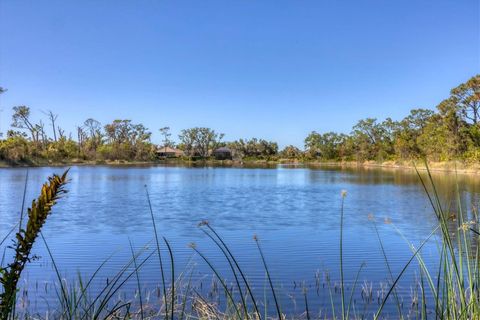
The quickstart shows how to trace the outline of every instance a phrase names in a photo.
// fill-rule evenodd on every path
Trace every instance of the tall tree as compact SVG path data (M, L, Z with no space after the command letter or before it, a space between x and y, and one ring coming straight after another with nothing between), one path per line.
M183 150L185 153L185 155L191 157L195 155L195 145L197 138L197 136L198 128L191 128L189 129L184 129L180 131L179 137Z
M182 130L179 136L182 146L187 156L192 156L196 154L203 158L208 158L210 150L217 148L220 142L223 138L224 134L215 132L215 131L209 128L203 127L197 127L193 128L187 129Z
M480 121L480 75L476 75L470 79L465 83L463 83L451 90L451 95L459 111L464 118L469 121L474 125L477 125Z
M419 139L424 133L426 128L432 120L435 113L433 110L423 109L412 109L410 114L398 123L398 129L395 133L394 138L394 145L395 151L398 157L404 159L410 159L425 155L422 151L419 145Z
M337 159L340 155L340 145L345 141L345 135L334 133L336 132L329 132L322 134L312 131L305 139L305 149L307 150L308 156L312 157L316 157L318 156L326 160Z
M95 151L97 150L98 146L100 146L102 142L102 127L100 122L92 118L88 119L84 121L84 126L87 132L88 132L89 140L92 149Z
M13 109L14 113L12 116L12 127L21 129L25 129L29 131L31 135L33 142L38 142L38 130L34 124L30 120L30 108L26 106L14 106Z
M202 127L198 128L197 133L195 144L200 156L206 159L209 155L209 151L217 148L218 144L223 138L224 134L220 133L216 133L213 129Z
M47 114L47 115L49 119L51 127L52 126L54 141L57 142L57 134L56 125L56 121L58 117L58 114L54 114L50 109Z
M441 120L441 125L443 126L445 137L445 143L444 147L448 150L448 157L451 159L456 157L466 150L467 146L466 134L467 130L466 123L463 118L457 104L457 100L453 97L449 97L441 102L437 107Z
M170 131L170 127L164 127L159 129L160 132L163 137L163 141L162 139L164 149L166 152L167 147L173 147L173 143L170 139L171 135Z
M378 147L381 141L382 132L380 131L382 130L380 126L375 118L367 118L359 121L353 128L352 134L355 140L357 145L357 160L370 160L375 158L378 153Z
M0 138L4 137L3 136L3 133L1 127L1 115L3 111L2 107L1 109L1 104L0 107ZM6 92L7 90L6 88L0 87L0 95Z

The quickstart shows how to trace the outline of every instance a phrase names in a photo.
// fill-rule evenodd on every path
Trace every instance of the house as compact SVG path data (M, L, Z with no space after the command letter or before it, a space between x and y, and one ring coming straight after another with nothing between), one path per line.
M232 158L232 153L230 149L226 147L221 147L219 148L214 150L212 153L216 160L231 160Z
M176 157L180 157L184 155L184 152L181 150L173 148L166 146L158 146L156 150L156 152L157 156L162 157L171 158Z

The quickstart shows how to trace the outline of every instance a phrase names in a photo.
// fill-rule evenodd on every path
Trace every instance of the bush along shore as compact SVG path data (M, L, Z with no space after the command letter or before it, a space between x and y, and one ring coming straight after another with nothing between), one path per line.
M477 166L480 162L480 75L476 75L451 90L450 94L433 109L414 109L402 120L368 118L359 120L349 134L313 131L306 137L302 149L291 145L279 150L277 142L256 138L225 141L225 135L209 128L197 127L182 130L174 140L169 127L160 128L161 142L158 146L151 142L152 132L142 124L119 118L105 125L90 117L68 134L61 126L61 117L52 111L47 112L45 119L35 119L29 106L13 106L11 127L5 135L0 132L0 165L6 166L25 165L44 165L68 163L143 163L175 158L179 161L232 160L239 162L331 162L381 163L390 162L404 162L424 158L434 163L459 161L466 166ZM0 87L0 94L10 94L7 90Z
M269 254L263 250L260 239L254 236L257 252L266 276L265 292L262 296L256 292L242 266L220 233L205 220L198 226L217 248L230 267L231 273L227 276L221 273L194 243L190 246L202 262L209 267L215 280L209 294L204 294L192 283L190 270L176 270L174 253L169 242L157 232L155 216L150 205L152 229L153 248L146 247L136 251L131 246L132 258L97 291L92 296L91 283L100 282L96 277L106 261L102 263L90 278L82 279L81 275L77 285L68 286L61 276L47 242L41 231L49 216L52 208L66 190L68 171L60 176L54 175L43 185L40 195L9 233L0 240L2 246L14 232L13 242L2 261L0 272L0 319L24 318L29 319L49 318L60 319L260 319L411 319L480 319L480 241L478 227L478 209L467 211L459 205L456 219L452 220L440 203L432 176L428 170L426 175L418 175L436 219L436 225L420 244L415 246L406 239L406 244L411 250L411 256L398 273L392 273L382 240L375 223L375 217L369 217L376 233L388 272L385 276L388 281L382 288L381 294L374 297L371 285L358 283L361 266L352 284L346 285L343 263L343 239L349 235L344 234L344 204L348 198L346 190L341 193L342 204L339 210L339 268L340 279L331 279L327 276L324 286L331 302L329 307L321 310L313 310L311 297L306 292L312 288L303 287L299 305L302 311L297 314L287 314L282 307L281 290L269 268ZM33 257L33 244L39 240L44 242L58 278L56 286L56 303L43 315L31 310L19 311L18 304L22 274L25 267ZM397 291L399 282L408 270L417 267L420 278L415 299L405 311L402 296ZM158 269L161 279L156 295L144 295L140 275L145 264L148 260L158 260ZM422 249L428 241L436 241L438 246L438 264L434 269L428 267L422 257ZM137 290L131 299L120 299L118 293L129 279L137 282ZM354 299L357 291L361 292L364 307ZM388 313L384 310L389 305L394 307ZM321 281L317 279L317 291Z

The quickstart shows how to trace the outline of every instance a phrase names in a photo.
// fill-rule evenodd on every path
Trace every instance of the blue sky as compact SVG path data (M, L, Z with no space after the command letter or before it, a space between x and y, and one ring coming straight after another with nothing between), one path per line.
M207 126L226 134L226 139L257 137L276 140L283 146L289 144L302 146L304 137L312 130L348 132L359 118L371 117L400 119L415 107L434 108L448 93L451 88L480 72L480 8L477 0L451 1L277 1L87 1L38 1L0 0L0 86L9 89L0 99L2 132L10 124L11 108L16 105L30 105L35 119L43 117L42 110L52 110L59 114L59 125L68 132L91 116L104 124L118 117L143 123L154 133L153 141L160 141L159 127L170 126L175 136L181 129L196 126Z

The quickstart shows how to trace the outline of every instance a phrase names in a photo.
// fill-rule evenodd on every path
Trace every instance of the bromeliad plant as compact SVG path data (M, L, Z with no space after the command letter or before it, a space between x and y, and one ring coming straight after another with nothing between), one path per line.
M41 230L51 212L52 208L60 197L66 192L65 187L67 180L68 169L61 176L55 175L49 177L48 182L42 186L40 197L32 202L31 208L28 209L28 220L24 229L20 226L12 247L14 250L14 256L13 261L5 267L0 267L0 280L3 290L0 294L0 320L8 319L14 312L18 282L22 272L27 264L31 259L31 251L37 237L41 234Z

